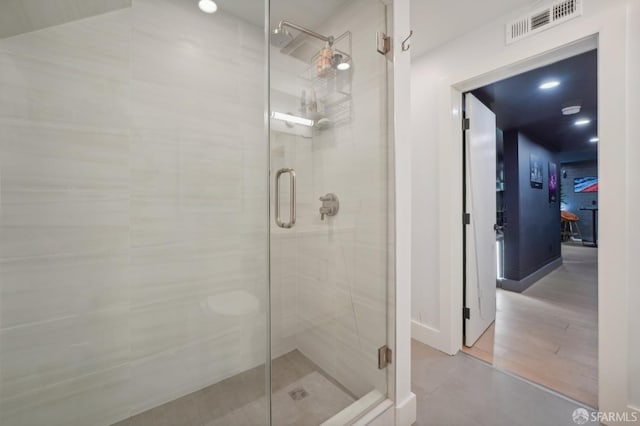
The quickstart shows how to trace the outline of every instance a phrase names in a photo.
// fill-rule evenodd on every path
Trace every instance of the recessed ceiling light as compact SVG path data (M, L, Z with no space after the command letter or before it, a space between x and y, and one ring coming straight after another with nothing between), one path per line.
M548 80L550 81L543 82L539 87L540 89L545 90L551 89L559 86L560 84L560 82L556 80Z
M595 143L599 142L599 138L598 137L594 137L590 139L589 142L594 143Z
M343 70L341 71L348 70L350 68L350 64L347 62L343 62L339 64L338 63L337 68L339 70Z
M583 126L588 124L592 121L588 119L580 119L574 122L576 123L573 123L577 126Z
M562 114L565 115L572 115L580 113L581 107L580 105L571 105L573 106L569 106L562 108Z
M204 12L207 13L211 14L216 12L218 8L216 3L212 0L200 0L198 4L200 9Z

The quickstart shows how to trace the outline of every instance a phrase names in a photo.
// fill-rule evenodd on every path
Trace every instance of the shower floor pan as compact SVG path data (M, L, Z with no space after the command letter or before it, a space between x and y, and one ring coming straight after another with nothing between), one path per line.
M254 426L267 425L267 407L268 401L265 394L265 366L259 366L217 383L201 390L164 404L117 423L112 426ZM272 364L273 409L272 416L274 425L302 425L317 426L354 402L356 398L301 353L295 350L274 360Z

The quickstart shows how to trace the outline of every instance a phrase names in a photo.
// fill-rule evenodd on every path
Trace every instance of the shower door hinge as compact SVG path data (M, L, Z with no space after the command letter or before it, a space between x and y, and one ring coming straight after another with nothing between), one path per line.
M385 55L391 50L391 41L390 36L387 36L386 33L381 32L377 32L376 34L376 38L377 50L380 54Z
M463 310L463 318L466 319L470 319L470 308L466 307L464 307Z
M468 118L464 118L462 121L462 130L469 130L470 128L470 119Z
M469 225L471 224L471 220L470 215L469 213L464 213L463 216L463 224L465 225Z
M378 369L382 369L386 367L390 364L392 363L392 351L386 344L378 349Z

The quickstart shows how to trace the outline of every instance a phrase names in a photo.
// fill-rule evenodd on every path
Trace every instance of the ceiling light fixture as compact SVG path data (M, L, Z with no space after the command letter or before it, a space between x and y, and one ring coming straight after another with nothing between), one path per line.
M573 115L578 114L581 110L581 106L579 105L571 105L573 106L569 106L562 108L562 114L565 115Z
M593 137L589 140L589 142L594 143L595 143L599 142L599 138L597 137Z
M200 9L204 12L210 14L214 13L216 12L218 8L216 3L212 0L200 0L198 4Z
M590 123L592 121L588 119L578 119L580 120L576 120L574 124L577 126L584 126Z
M546 90L554 88L559 86L560 84L560 82L556 80L549 80L551 81L542 82L544 83L540 84L539 89Z

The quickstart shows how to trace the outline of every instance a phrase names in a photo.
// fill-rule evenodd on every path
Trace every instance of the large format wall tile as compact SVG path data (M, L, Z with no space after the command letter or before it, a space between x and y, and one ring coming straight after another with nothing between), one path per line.
M262 31L221 11L213 16L202 14L192 3L163 0L135 0L132 8L0 40L0 408L2 425L107 425L265 362L267 271L267 152L264 135L264 48Z
M137 413L204 387L263 362L265 342L266 251L266 198L264 180L266 153L262 140L252 141L246 137L262 133L263 113L262 92L263 57L254 51L262 42L262 33L247 31L248 25L224 13L208 16L200 13L193 5L181 2L140 0L134 3L131 66L131 127L132 135L130 229L131 233L130 334L132 385L132 413ZM255 172L246 172L246 159L252 159ZM251 208L260 200L260 208Z
M2 356L0 360L0 379L2 383L0 398L5 398L31 392L98 371L108 369L124 363L128 360L129 353L127 309L117 308L110 310L100 311L67 317L40 323L4 329L0 332L0 346L2 350Z
M103 370L87 375L81 376L46 387L41 387L29 393L11 396L0 401L0 422L4 425L13 425L28 426L36 425L59 426L84 426L89 425L108 426L128 416L130 411L131 379L130 369L128 365L124 364L111 369Z
M0 6L0 38L21 34L89 17L106 13L131 6L132 0L97 0L89 1L67 0L60 0L53 2L46 0L4 0Z
M2 281L0 288L0 323L3 328L21 326L100 311L105 311L128 307L129 303L129 284L127 271L129 259L125 254L87 254L34 257L0 261L0 274Z

